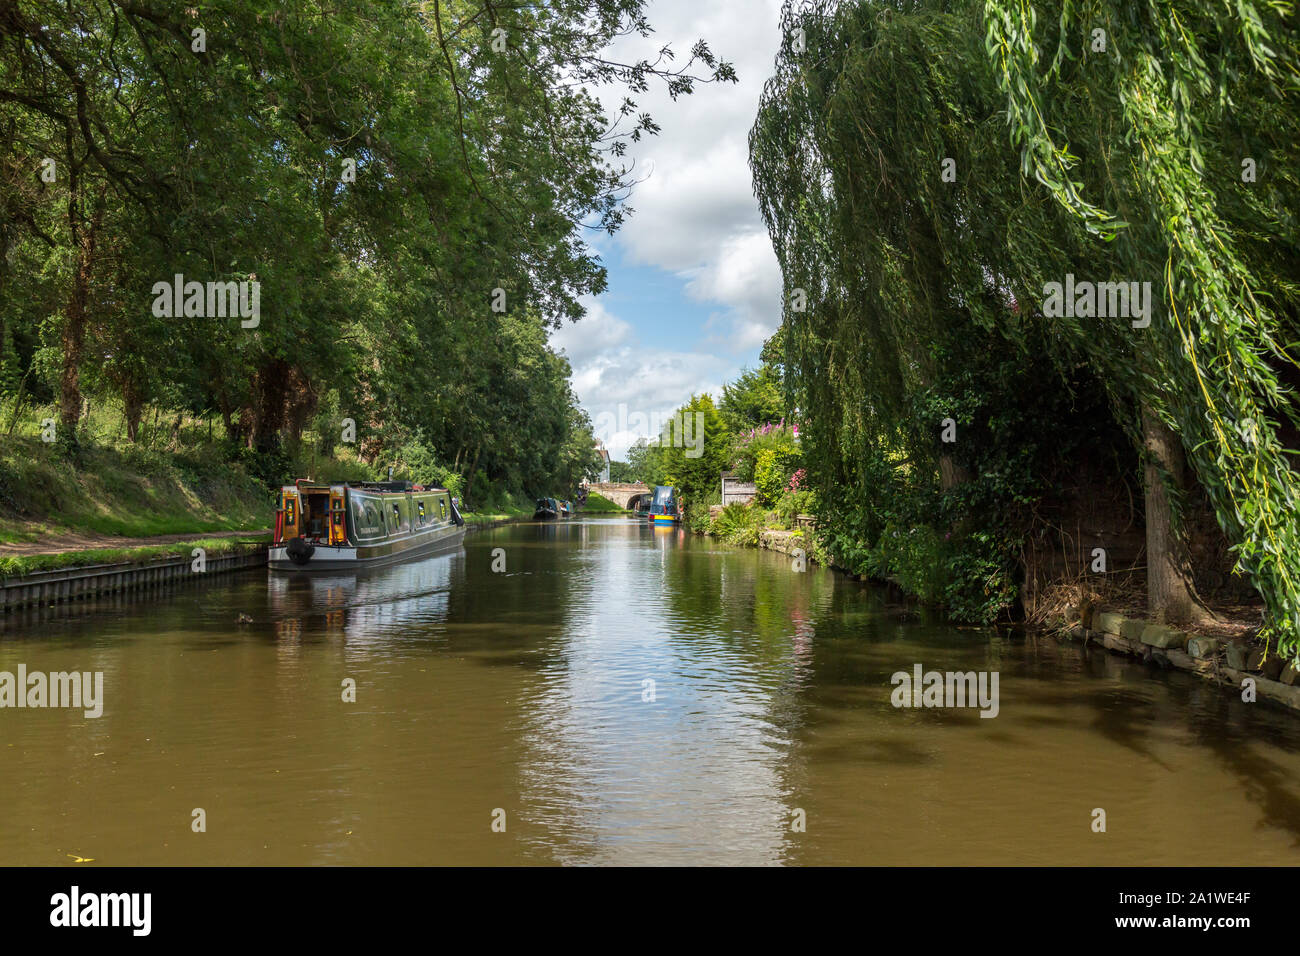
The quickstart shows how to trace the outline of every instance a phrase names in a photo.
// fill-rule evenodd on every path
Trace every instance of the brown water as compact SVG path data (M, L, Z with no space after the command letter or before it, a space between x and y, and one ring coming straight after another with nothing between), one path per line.
M773 864L1262 864L1300 861L1300 720L1265 703L1247 704L1197 679L1044 639L928 621L880 591L815 567L797 574L786 556L731 547L619 518L510 526L470 535L463 551L364 577L296 578L249 573L135 598L8 618L0 632L0 671L103 671L105 704L98 720L68 709L0 709L0 864L60 864L87 857L104 864ZM972 709L895 709L889 675L918 663L927 670L998 671L1001 709L993 720ZM1091 832L1093 808L1107 813L1107 833ZM206 810L206 833L191 832L193 809ZM341 700L346 678L356 680L356 703ZM492 572L494 548L504 549L505 573ZM496 809L505 811L505 833L491 830ZM795 808L804 811L806 832L792 830Z

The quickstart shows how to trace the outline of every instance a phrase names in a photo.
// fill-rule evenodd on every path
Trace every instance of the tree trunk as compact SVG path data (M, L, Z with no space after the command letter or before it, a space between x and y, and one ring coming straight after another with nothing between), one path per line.
M5 436L11 436L16 426L25 396L26 386L28 378L31 373L31 366L25 374L20 381L15 401L12 416Z
M83 238L79 250L61 338L63 361L60 383L60 410L61 426L66 436L74 436L82 405L79 378L88 303L91 266L90 257L93 251L93 233L87 233Z
M469 468L464 488L464 498L468 502L473 489L473 480L475 476L481 448L481 441L476 447L472 463Z
M1203 608L1195 590L1185 536L1174 525L1170 489L1181 490L1184 474L1184 457L1179 438L1163 424L1150 408L1143 405L1141 412L1145 454L1144 470L1148 595L1148 610L1156 621L1164 623L1188 623L1200 617Z
M132 443L138 443L140 422L143 411L143 402L139 394L135 389L128 387L124 392L124 415L128 440Z
M105 188L101 193L90 223L83 229L77 229L77 201L75 196L69 198L69 217L77 253L66 317L61 338L63 361L60 383L60 414L63 439L75 443L76 427L82 412L82 398L79 386L79 378L94 262L95 245L103 214Z
M233 420L233 409L227 402L223 396L219 400L220 413L223 421L225 439L237 445L241 439L237 428Z
M278 447L282 430L286 419L286 402L289 391L289 365L281 359L271 359L259 369L255 381L253 401L253 420L249 435L250 446L264 452L273 450Z
M941 454L939 458L941 489L946 491L965 483L971 480L967 471L963 466L957 464L951 455Z

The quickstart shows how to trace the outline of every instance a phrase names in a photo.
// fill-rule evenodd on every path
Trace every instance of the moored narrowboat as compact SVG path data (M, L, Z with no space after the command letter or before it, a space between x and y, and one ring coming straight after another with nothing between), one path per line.
M559 511L558 504L555 499L549 498L538 498L536 505L536 509L533 516L534 520L556 520L559 516Z
M280 571L335 571L383 566L459 547L465 535L464 521L448 491L402 481L326 484L302 480L282 488L269 555L269 568Z
M674 523L679 520L678 502L676 497L674 488L670 486L656 486L647 518L651 524Z

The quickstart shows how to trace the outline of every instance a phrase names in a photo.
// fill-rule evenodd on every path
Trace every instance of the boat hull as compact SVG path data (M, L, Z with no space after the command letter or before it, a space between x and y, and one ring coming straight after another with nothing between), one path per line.
M415 560L458 548L463 541L466 531L464 526L452 525L435 529L424 534L362 546L345 545L339 546L317 545L312 555L305 563L300 564L289 559L285 545L277 545L269 548L268 563L271 570L302 573L321 572L332 572L383 567L411 560Z

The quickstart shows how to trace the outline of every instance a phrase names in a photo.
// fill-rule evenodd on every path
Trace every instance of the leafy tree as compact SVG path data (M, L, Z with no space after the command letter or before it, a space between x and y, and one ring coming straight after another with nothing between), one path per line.
M658 439L652 443L640 437L628 451L629 467L632 475L652 488L667 481L666 449L661 446Z
M583 228L619 229L633 181L626 145L659 129L633 99L659 83L676 99L704 83L735 81L735 71L700 40L679 64L666 46L657 58L620 63L607 50L619 37L651 35L641 0L560 0L539 6L453 0L401 5L370 0L220 2L192 7L146 0L28 1L0 9L0 325L0 367L7 383L15 373L34 400L58 400L62 433L74 443L87 396L121 403L127 440L136 441L147 408L220 418L233 456L249 455L267 475L308 432L354 420L361 459L370 467L446 467L471 492L483 483L519 490L570 488L592 469L591 429L568 385L569 366L548 344L549 331L582 317L581 298L605 289L606 271L583 238ZM188 281L259 283L261 317L158 314L154 288L179 274ZM610 117L596 94L604 86L627 92Z
M670 420L660 441L659 450L666 473L662 483L673 485L679 490L690 521L698 519L702 510L707 518L707 505L720 500L720 477L730 462L732 451L732 436L710 395L694 395Z
M803 441L814 481L860 502L842 521L848 541L883 542L872 511L886 511L899 476L918 492L932 484L944 506L928 510L930 528L965 539L974 555L990 535L973 498L953 511L974 476L969 445L936 440L943 418L969 428L975 408L995 421L1027 403L1044 404L1042 390L1104 394L1108 416L1142 456L1151 611L1175 621L1199 617L1179 504L1202 489L1269 609L1269 630L1293 653L1300 630L1300 531L1294 518L1299 491L1290 458L1299 417L1290 383L1296 380L1297 268L1296 174L1300 45L1283 6L1241 8L1187 0L1136 9L1117 0L1090 5L925 0L910 5L826 0L785 7L782 48L750 139L755 185L783 269L787 307L777 347L794 403L807 421ZM1067 278L1152 283L1150 325L1134 328L1131 315L1058 314L1046 306L1046 283ZM1039 445L1088 433L1086 418L1057 406L1029 434ZM1003 489L1000 505L1030 510L1040 488ZM1014 367L978 361L985 349L1013 357L1037 374L1026 383ZM962 387L972 403L963 411L953 390L965 365L991 376ZM982 466L1004 475L1016 458L1011 448ZM1242 181L1246 158L1262 171L1254 182Z
M786 416L786 411L780 373L776 368L765 363L755 370L744 369L737 380L723 385L723 396L718 408L729 430L736 433L783 420Z
M610 481L616 483L635 483L641 480L630 463L610 460Z

